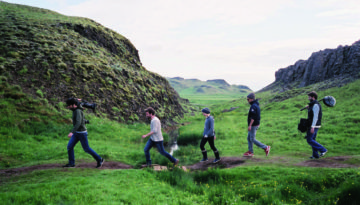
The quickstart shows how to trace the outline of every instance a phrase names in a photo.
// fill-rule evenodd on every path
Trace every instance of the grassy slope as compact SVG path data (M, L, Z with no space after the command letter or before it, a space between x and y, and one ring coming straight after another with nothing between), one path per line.
M298 110L307 103L307 92L317 87L309 87L278 94L268 92L259 94L262 111L262 124L256 139L273 147L271 153L266 161L263 151L254 147L256 158L263 159L261 163L247 161L248 166L231 169L187 173L176 169L172 172L153 173L149 171L137 170L108 170L80 169L38 171L8 178L1 176L0 198L7 204L70 204L122 204L167 204L224 204L228 203L285 204L334 204L348 204L359 199L360 173L358 169L344 169L296 167L290 164L306 160L311 154L311 149L303 137L296 129L299 118L307 115ZM67 134L71 128L68 119L71 115L70 111L61 113L38 100L2 98L0 106L1 112L0 147L1 169L47 163L66 162ZM332 95L337 99L337 105L333 108L324 107L324 115L323 126L319 132L318 141L329 149L327 157L349 155L353 156L351 163L359 164L359 124L358 94L360 90L360 80L342 87L319 92L319 96ZM142 124L124 125L87 115L91 122L89 126L89 142L92 148L109 161L119 161L137 166L145 162L143 152L145 141L140 142L140 136L148 131L148 125ZM215 117L217 138L216 144L222 156L240 156L247 150L246 131L246 120L248 107L244 97L238 101L218 104L210 107ZM180 128L179 144L186 142L199 142L204 121L199 111L195 116L185 118L190 124ZM200 158L200 151L197 145L182 146L174 154L183 165L197 162ZM75 150L77 160L94 161L78 145ZM150 153L156 163L166 165L168 161L154 150ZM220 110L236 106L240 107L231 112L221 114ZM290 99L278 102L272 101L286 98Z
M66 16L52 11L28 6L0 2L0 77L5 78L9 84L20 86L24 92L30 94L34 97L47 99L50 104L54 105L67 98L75 96L88 101L97 103L99 111L108 115L108 117L122 122L144 120L145 116L142 111L146 107L151 106L157 109L162 119L173 119L182 115L183 111L179 103L179 96L169 84L166 79L159 75L148 71L142 66L136 49L127 38L87 18L73 17Z

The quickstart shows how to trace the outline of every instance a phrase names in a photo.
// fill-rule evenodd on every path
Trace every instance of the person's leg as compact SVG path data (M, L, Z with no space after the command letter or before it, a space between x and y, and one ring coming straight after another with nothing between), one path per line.
M322 145L315 140L317 135L318 128L316 128L314 132L315 133L310 133L310 130L308 130L307 135L307 140L308 144L312 147L313 154L311 155L316 158L319 158L319 156L318 152L323 153L327 151Z
M172 163L175 163L176 161L176 159L171 155L167 152L165 150L163 145L163 141L158 141L156 142L155 143L157 148L160 154L164 156L169 159Z
M203 137L200 143L200 148L202 152L203 157L202 161L207 161L208 157L207 159L207 152L205 148L206 147L204 147L208 140L208 138Z
M256 132L259 127L260 126L252 126L250 133L249 131L250 135L250 139L252 143L253 143L260 148L265 149L267 146L256 140Z
M75 147L79 140L75 135L74 133L73 135L70 139L67 146L68 156L70 166L71 165L75 165L74 146Z
M146 162L148 166L151 166L152 162L151 164L150 149L151 149L153 145L153 141L149 138L149 139L146 144L144 148L145 158L146 156Z
M216 159L220 159L218 150L217 149L214 144L214 137L208 137L208 141L210 146L214 153Z
M82 133L74 133L79 139L81 143L82 147L85 152L89 154L98 162L100 162L102 158L92 149L91 149L89 145L87 135L89 134L86 132Z

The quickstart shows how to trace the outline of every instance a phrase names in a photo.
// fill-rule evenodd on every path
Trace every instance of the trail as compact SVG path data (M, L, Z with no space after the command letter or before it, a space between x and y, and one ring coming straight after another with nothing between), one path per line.
M199 170L206 170L209 168L219 167L220 168L233 168L239 166L245 166L252 163L274 164L278 164L284 166L316 167L339 168L349 168L360 167L360 164L353 164L346 162L354 158L351 156L337 156L333 157L325 157L320 159L312 160L306 160L299 163L291 163L288 159L283 157L262 158L236 157L223 157L219 163L215 164L211 163L213 159L209 159L209 161L200 163L200 162L192 165L182 166L182 168L188 170L192 171ZM36 170L57 169L62 169L67 171L69 169L74 169L95 168L97 162L81 162L77 164L75 168L62 168L62 164L47 164L37 165L25 167L6 169L0 170L0 175L2 176L9 177L28 173ZM134 167L120 162L106 161L100 169L134 169ZM154 165L154 169L157 170L162 170L162 166L158 165ZM155 168L157 166L159 168Z

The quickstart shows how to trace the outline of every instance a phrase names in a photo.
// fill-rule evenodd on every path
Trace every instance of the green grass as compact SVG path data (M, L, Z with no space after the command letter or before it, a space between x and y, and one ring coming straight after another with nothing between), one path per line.
M245 94L205 94L201 95L197 94L180 94L181 97L189 100L189 102L195 105L202 106L206 106L214 104L218 104L227 102L239 99L240 98L246 96Z
M204 171L185 172L179 169L159 172L138 169L145 161L143 150L146 140L141 141L141 136L149 131L149 125L144 123L122 124L87 113L86 117L90 120L88 127L90 146L108 161L117 161L132 165L134 169L127 170L85 169L58 169L34 171L8 177L0 176L0 194L3 204L353 204L359 201L360 172L358 168L316 168L296 166L294 165L305 160L311 155L311 149L304 138L304 134L299 133L296 128L300 117L306 117L305 111L300 113L299 109L307 104L306 93L317 87L308 87L279 94L268 92L257 94L262 110L261 126L257 134L258 140L272 147L270 156L266 158L262 150L254 146L256 161L246 161L243 166L230 169L212 169ZM40 164L57 163L67 163L66 147L68 140L67 135L71 129L71 111L65 110L63 104L59 104L60 110L55 109L43 100L37 100L25 97L14 99L3 96L7 93L1 90L0 107L0 147L1 169L6 169ZM339 88L334 88L318 92L320 96L332 95L338 100L334 108L323 107L323 125L319 132L317 140L329 150L326 157L343 156L351 156L352 160L341 162L359 166L360 162L359 149L360 115L358 95L360 88L360 80ZM215 118L215 127L217 138L215 143L220 152L221 157L241 157L247 150L247 114L249 106L244 98L212 105L208 104ZM204 123L204 119L199 109L194 116L189 115L182 120L185 125L179 128L179 150L174 152L174 156L179 159L182 165L190 165L198 162L202 156L199 147ZM83 152L81 145L75 147L76 160L94 162L91 156ZM169 161L153 149L151 155L155 164L167 165ZM22 90L16 86L7 88L20 95ZM237 107L234 111L222 113L221 110ZM165 142L170 138L164 133ZM285 100L275 100L286 96ZM211 151L208 156L213 157Z

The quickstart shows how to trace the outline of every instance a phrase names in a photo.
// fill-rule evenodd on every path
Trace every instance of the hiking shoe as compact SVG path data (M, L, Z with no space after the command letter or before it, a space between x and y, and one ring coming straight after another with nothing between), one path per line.
M270 152L270 148L272 147L268 146L263 150L265 150L266 156L268 156Z
M74 168L76 166L71 164L67 164L61 167L66 168Z
M255 155L251 152L249 151L245 153L244 154L243 156L247 157L251 157Z
M174 166L178 165L179 164L179 160L177 158L175 162L174 161Z
M96 168L101 168L105 160L102 158L97 164Z
M220 161L222 160L219 158L220 159L216 159L211 163L215 163L214 164L219 162Z
M322 157L329 151L326 151L319 154L321 155L318 156Z
M320 157L316 157L313 156L309 157L309 159L318 159Z
M208 161L207 157L205 160L204 158L199 162L204 162Z

